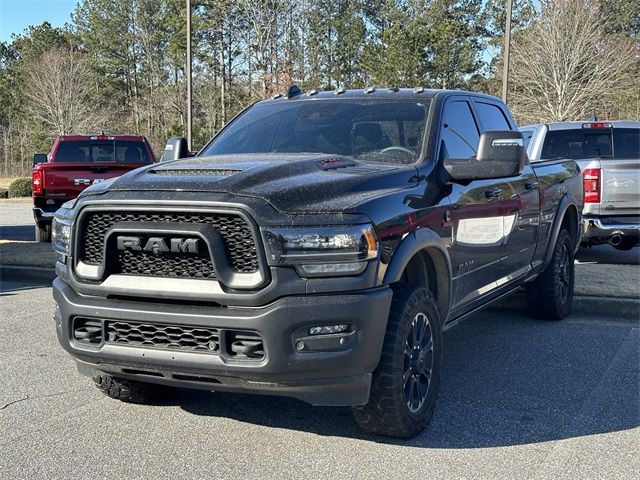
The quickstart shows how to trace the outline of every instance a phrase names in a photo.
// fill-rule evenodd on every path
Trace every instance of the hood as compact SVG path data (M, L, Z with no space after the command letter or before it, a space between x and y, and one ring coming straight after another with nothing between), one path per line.
M411 187L417 183L416 169L412 166L358 162L346 157L322 154L239 154L191 158L156 164L132 171L120 177L109 186L109 191L182 191L223 193L264 199L283 213L341 212L370 198L389 192Z

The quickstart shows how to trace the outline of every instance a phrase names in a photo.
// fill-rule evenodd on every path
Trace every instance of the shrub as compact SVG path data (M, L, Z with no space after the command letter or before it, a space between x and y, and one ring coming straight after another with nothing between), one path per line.
M31 179L26 177L24 178L19 178L13 181L9 186L8 191L8 195L10 198L19 197L26 197L31 196L32 192L31 187Z
M8 198L8 190L3 188L0 188L0 199Z

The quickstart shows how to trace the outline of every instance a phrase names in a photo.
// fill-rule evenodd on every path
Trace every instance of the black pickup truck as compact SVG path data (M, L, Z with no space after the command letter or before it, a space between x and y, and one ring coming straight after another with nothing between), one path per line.
M100 389L119 400L143 402L166 386L291 396L316 405L352 406L355 420L367 432L408 438L421 432L433 413L443 365L442 330L513 291L524 288L534 316L560 320L571 311L574 278L573 259L580 238L583 186L575 160L559 160L529 164L521 135L503 102L493 97L462 91L411 89L376 89L305 93L293 86L287 94L259 102L239 114L194 157L187 157L184 138L170 144L165 153L177 159L151 165L92 186L57 212L53 230L57 277L53 285L57 334L61 345L76 359L80 372L93 378Z

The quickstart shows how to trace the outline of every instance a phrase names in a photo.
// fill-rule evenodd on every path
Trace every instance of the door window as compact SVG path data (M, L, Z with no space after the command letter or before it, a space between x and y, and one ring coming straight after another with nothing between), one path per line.
M481 102L476 102L476 107L482 127L482 131L498 131L511 130L508 122L502 110L497 106L492 104Z
M441 131L440 158L472 158L475 156L479 140L479 134L477 126L468 102L466 101L454 101L445 106Z

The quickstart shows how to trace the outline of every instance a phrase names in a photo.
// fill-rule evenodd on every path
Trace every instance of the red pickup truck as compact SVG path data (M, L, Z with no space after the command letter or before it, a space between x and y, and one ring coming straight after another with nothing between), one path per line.
M35 154L33 158L32 187L34 204L33 211L35 222L35 236L37 242L49 242L51 237L51 222L55 212L64 202L74 199L88 186L122 174L131 170L156 161L155 156L147 139L141 136L120 135L116 136L98 135L69 135L57 137L49 154Z

